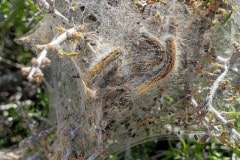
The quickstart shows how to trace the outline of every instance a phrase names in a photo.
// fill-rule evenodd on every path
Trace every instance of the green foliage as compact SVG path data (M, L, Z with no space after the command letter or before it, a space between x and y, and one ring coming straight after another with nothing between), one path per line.
M180 141L168 141L168 145L160 141L156 143L157 142L147 142L143 144L141 144L130 149L130 155L125 154L127 153L122 153L119 155L113 155L109 156L108 160L121 160L125 159L140 160L159 160L157 159L166 160L176 160L180 159L193 160L206 160L204 159L213 160L229 160L229 157L240 157L240 150L238 149L232 149L226 146L224 146L219 144L211 143L201 144L197 142L188 141L183 139L178 140ZM159 145L161 148L165 148L163 149L159 149Z
M22 64L26 64L30 62L31 57L33 57L33 53L25 50L22 46L18 45L13 40L27 32L43 17L34 5L32 0L1 0L0 3L0 89L1 87L0 94L0 148L9 147L20 142L22 140L33 133L36 132L43 119L48 116L48 101L47 96L42 86L36 86L26 81L22 76L20 72L20 68Z
M40 15L35 18L31 18L37 12L37 8L33 5L33 1L31 0L26 1L20 0L1 0L0 7L0 13L1 17L0 26L1 29L0 34L1 38L11 32L11 36L19 36L25 33L31 29L41 17Z
M23 47L18 45L14 42L14 38L18 37L24 34L30 30L42 17L42 15L37 13L37 8L33 5L33 1L31 0L26 1L20 0L1 0L0 5L0 43L3 47L3 51L0 55L1 56L7 59L13 60L14 62L18 62L24 64L29 63L31 56L32 58L32 53L28 51L23 50Z

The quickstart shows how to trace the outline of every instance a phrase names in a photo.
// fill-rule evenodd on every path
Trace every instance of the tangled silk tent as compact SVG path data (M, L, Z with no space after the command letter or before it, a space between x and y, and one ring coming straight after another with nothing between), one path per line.
M239 3L235 0L224 1L220 0L205 1L199 0L170 0L166 1L152 0L92 0L58 1L50 3L39 0L39 4L45 12L45 16L34 33L19 39L36 52L37 58L32 61L33 66L22 68L30 80L34 79L39 82L43 77L48 87L53 110L50 114L50 119L57 122L58 147L56 147L56 159L67 159L76 158L93 159L97 158L101 159L112 153L122 152L126 147L130 147L150 139L165 138L196 138L202 141L209 139L214 139L233 147L238 147L240 138L237 127L223 113L239 109L239 102L227 100L232 96L239 96L239 61L239 49L238 45L239 39ZM42 69L43 65L49 64L51 59L51 64Z

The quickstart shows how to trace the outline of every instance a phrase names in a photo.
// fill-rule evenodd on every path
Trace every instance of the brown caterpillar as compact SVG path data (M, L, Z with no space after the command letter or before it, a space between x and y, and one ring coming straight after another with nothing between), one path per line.
M172 72L175 67L176 61L176 48L174 40L171 38L167 38L166 42L165 40L166 46L166 48L164 52L162 53L164 57L162 62L160 63L163 63L163 66L161 67L159 72L155 77L148 81L143 84L137 88L137 92L140 93L144 92L145 91L151 87L155 85L159 82L161 81ZM162 48L162 46L160 42L154 37L150 35L147 35L146 38L154 44L160 48Z
M96 64L91 68L90 69L88 73L88 75L86 79L87 84L91 83L90 82L95 76L96 75L102 71L105 66L106 68L107 63L108 64L116 57L120 54L121 54L121 50L118 48L114 50L113 50L109 55L104 58L99 62Z

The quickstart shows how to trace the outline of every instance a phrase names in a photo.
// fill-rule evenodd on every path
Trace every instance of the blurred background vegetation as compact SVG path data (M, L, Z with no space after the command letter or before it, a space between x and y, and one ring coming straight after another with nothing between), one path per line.
M49 110L48 99L47 93L44 84L38 85L28 82L21 74L20 69L22 65L28 65L33 57L33 53L25 49L21 46L15 43L14 39L21 36L26 33L36 25L41 19L43 15L34 4L33 0L1 0L0 5L0 150L8 148L18 148L23 140L51 127L47 118ZM149 142L136 146L117 156L115 155L110 155L108 160L126 159L153 160L164 159L162 160L181 159L192 159L203 160L207 159L214 160L235 160L240 159L240 149L234 149L214 143L201 144L197 142L189 142L185 140L179 140L173 141L160 139L159 141ZM48 150L45 147L43 155L39 153L34 159L46 159ZM31 153L40 151L33 147L30 148ZM0 154L0 160L4 159L3 155ZM38 145L38 147L43 147L42 145Z
M35 6L34 6L32 1L14 0L1 0L0 7L0 125L0 148L9 147L18 144L22 140L36 131L43 121L45 123L48 112L48 102L46 93L43 85L37 85L27 82L25 78L22 75L20 69L23 64L28 65L33 55L30 51L25 50L22 46L18 45L14 42L14 39L26 33L40 20L42 16Z

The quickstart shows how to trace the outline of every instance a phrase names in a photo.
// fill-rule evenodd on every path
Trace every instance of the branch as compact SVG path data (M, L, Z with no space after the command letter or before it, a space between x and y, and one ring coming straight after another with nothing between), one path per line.
M215 80L213 84L210 88L210 91L206 99L205 100L205 104L204 106L207 110L212 104L212 102L217 90L218 89L221 82L222 81L223 81L227 74L229 70L227 64L227 63L226 61L224 65L224 69L223 73L221 73L219 77Z
M52 12L59 17L60 17L67 22L69 22L69 19L67 18L63 15L56 9L55 9L54 5L54 1L51 0L51 5L45 0L36 0L37 3L43 6L43 8L47 11Z
M206 99L205 100L205 105L204 105L206 109L207 109L212 106L212 102L217 90L218 89L221 82L222 81L223 81L227 74L230 69L232 69L232 67L237 60L240 56L240 47L238 43L235 43L233 44L236 50L237 51L234 51L232 55L228 58L223 58L219 56L218 55L217 59L224 63L223 66L224 71L218 77L214 82L212 86L210 87L210 91ZM237 72L240 70L236 70Z
M231 122L230 122L224 118L220 112L215 109L211 104L208 109L208 111L209 111L215 116L218 121L223 122L221 123L225 125L225 126L233 136L232 135L233 139L235 139L237 141L239 141L240 139L240 134L236 129L235 130L231 124ZM204 126L208 128L209 123L210 123L208 118L206 117L204 117L203 122ZM198 105L195 99L192 96L191 100L194 108L198 108ZM217 129L217 128L214 127L214 129L218 130Z
M41 82L43 75L43 74L40 68L41 66L50 64L52 62L47 58L47 54L49 50L57 50L60 52L61 47L60 46L61 43L70 38L75 39L79 39L77 40L83 39L83 35L78 31L82 30L82 26L78 26L80 27L74 27L67 30L56 38L57 39L53 39L50 43L43 45L37 45L36 47L41 50L42 50L39 55L38 58L33 58L31 62L33 66L29 67L22 67L22 71L24 75L27 75L27 79L30 81L34 80L38 83ZM61 49L61 55L63 55L72 56L76 54L71 53L67 54L69 53L63 52Z
M229 60L229 58L224 58L220 56L218 56L217 55L216 60L222 63L227 63ZM236 74L238 74L240 77L240 69L239 69L236 67L231 67L230 70ZM222 65L219 67L224 68ZM232 59L233 59L233 58L232 57ZM234 59L234 61L235 61L235 60Z
M239 69L236 67L232 67L231 70L232 71L240 76L240 69Z
M224 124L225 126L234 137L235 140L240 140L240 133L236 130L232 127L234 127L231 121L226 120L219 111L218 111L213 107L212 103L208 103L208 109L216 118L218 120Z
M222 113L218 112L212 105L209 107L209 112L210 110L212 114L221 122L227 127L231 134L235 136L234 139L236 140L240 140L240 134L236 129L235 130L231 124L231 122L226 120L221 114Z
M229 70L233 70L233 71L238 73L239 75L239 70L236 68L232 68L232 67L236 61L240 56L239 52L240 48L239 46L235 44L236 51L228 58L226 59L218 56L217 59L223 63L223 67L224 71L219 75L210 88L210 90L206 98L205 99L204 104L199 106L194 98L192 98L192 103L194 108L200 109L201 110L197 113L204 116L206 115L203 109L207 109L206 110L211 112L216 118L219 121L225 126L232 135L231 138L238 141L240 140L240 133L236 130L232 127L234 127L231 121L226 120L219 111L216 110L213 105L213 99L220 85L221 81L223 81L229 71ZM206 119L206 117L204 117L203 121L208 122Z

